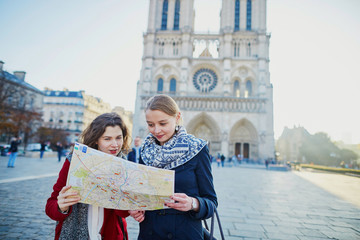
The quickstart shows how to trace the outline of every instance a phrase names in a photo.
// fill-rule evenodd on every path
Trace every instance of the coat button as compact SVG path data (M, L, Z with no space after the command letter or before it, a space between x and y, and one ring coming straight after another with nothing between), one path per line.
M167 237L169 238L167 239L172 239L173 236L172 233L168 233Z

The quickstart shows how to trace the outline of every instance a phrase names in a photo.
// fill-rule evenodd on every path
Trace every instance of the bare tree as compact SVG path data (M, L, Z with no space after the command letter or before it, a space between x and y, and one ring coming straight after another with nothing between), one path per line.
M7 79L4 71L0 71L0 135L8 139L9 140L11 136L24 136L24 142L26 147L28 139L32 137L36 131L36 130L41 124L42 119L42 115L41 110L33 107L29 104L30 98L29 94L29 90L24 89L24 87Z

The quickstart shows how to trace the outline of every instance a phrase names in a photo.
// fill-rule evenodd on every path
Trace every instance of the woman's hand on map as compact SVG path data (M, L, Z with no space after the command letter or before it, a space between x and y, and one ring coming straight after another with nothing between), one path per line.
M174 195L170 197L173 201L169 202L169 201L164 204L168 207L181 211L187 211L191 210L198 211L199 201L195 198L190 197L184 193L174 193ZM193 201L197 201L195 205L197 206L194 210L192 206Z
M80 200L80 198L79 193L73 190L71 190L71 186L64 186L60 192L57 198L58 200L58 205L61 212L67 212L69 209L69 207L79 202Z
M135 210L130 210L128 211L131 217L132 216L136 221L140 223L141 222L145 219L145 211Z

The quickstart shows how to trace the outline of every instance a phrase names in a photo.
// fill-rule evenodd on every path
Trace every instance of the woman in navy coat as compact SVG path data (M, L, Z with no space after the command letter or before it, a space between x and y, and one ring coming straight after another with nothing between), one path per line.
M144 142L141 148L140 163L159 168L175 170L175 194L171 197L174 202L167 202L168 209L157 210L153 211L146 211L145 216L145 220L140 223L139 240L152 239L189 239L194 240L203 238L202 225L201 220L211 217L217 205L217 197L214 189L211 168L211 162L207 143L203 140L186 133L185 128L181 126L181 114L175 101L170 97L166 95L156 95L149 99L146 105L145 112L149 133Z

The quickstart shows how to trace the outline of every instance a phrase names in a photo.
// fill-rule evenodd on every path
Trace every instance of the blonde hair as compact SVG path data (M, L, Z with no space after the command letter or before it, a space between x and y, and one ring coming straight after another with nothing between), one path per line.
M152 97L147 101L145 109L145 113L148 110L158 110L163 112L170 116L172 116L176 118L177 116L180 112L180 110L177 104L174 99L169 96L164 94L159 94L161 95L156 95ZM178 121L178 125L182 125L182 117L180 114L180 118Z

